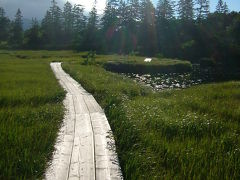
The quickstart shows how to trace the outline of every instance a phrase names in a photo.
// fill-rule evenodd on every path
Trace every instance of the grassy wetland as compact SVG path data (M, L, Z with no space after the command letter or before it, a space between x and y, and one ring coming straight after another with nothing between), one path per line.
M21 53L7 52L1 52L0 57L0 148L0 179L35 179L41 177L46 167L47 161L51 158L51 154L54 148L53 147L59 127L63 117L64 111L62 103L65 93L60 87L52 72L48 61L41 60L41 57L36 57L33 59L30 52Z
M240 85L239 81L206 84L196 86L182 90L166 90L159 92L154 92L149 88L142 86L123 76L111 73L106 71L100 67L92 66L83 66L79 64L64 63L63 67L69 73L97 98L99 102L105 110L115 136L119 156L125 179L216 179L240 179L240 140L239 136L240 130L239 122L240 112Z
M240 180L240 0L112 0L98 1L60 0L38 1L0 0L0 180L17 179L44 179L55 150L55 146L60 128L64 129L63 119L66 111L63 102L67 92L59 84L50 66L50 62L62 62L62 69L82 85L85 90L92 94L103 109L111 127L116 144L116 149L124 179L129 180L195 179L200 180L220 180L225 179ZM102 144L106 142L102 136L104 131L100 131L99 127L109 126L103 121L99 123L87 116L79 116L80 108L92 112L91 108L81 108L79 101L86 96L74 98L73 105L77 106L73 112L75 119L66 129L72 136L62 136L67 147L57 151L64 157L71 157L70 161L61 160L59 164L65 171L53 167L60 176L66 175L67 179L82 177L82 173L88 177L93 176L98 179L103 174L107 175L105 165L111 165L98 152L103 152ZM81 151L90 153L91 148L93 152L83 160ZM77 84L67 88L77 94ZM87 101L96 109L91 97L86 97ZM89 133L81 133L84 127L89 127ZM87 118L87 123L77 120L81 117ZM69 84L73 80L61 75ZM87 124L78 131L75 131L81 124ZM98 117L99 113L95 113L97 121L105 116ZM80 145L85 146L80 151L76 151ZM83 168L82 163L92 169ZM90 134L93 143L89 143ZM111 142L107 148L111 147Z
M86 64L86 53L74 53L70 51L0 51L0 143L1 147L0 160L0 179L34 179L42 177L48 161L51 157L55 140L64 112L62 104L65 93L59 85L51 70L49 63L53 61L62 61L64 70L81 83L84 88L93 95L104 109L116 140L118 154L125 179L240 179L240 140L239 136L240 130L239 120L240 116L240 81L234 81L222 82L197 85L184 89L176 89L156 91L149 87L144 86L123 75L109 72L104 69L104 64L110 61L123 60L127 57L113 55L97 55L95 61ZM134 60L144 60L144 57L137 57L133 56L128 58ZM166 65L166 60L162 63Z

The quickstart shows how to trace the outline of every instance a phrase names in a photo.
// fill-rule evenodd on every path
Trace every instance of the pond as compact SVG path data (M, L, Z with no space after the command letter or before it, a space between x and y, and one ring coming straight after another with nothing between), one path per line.
M131 73L133 74L124 74L128 77L134 79L134 81L138 82L145 85L149 86L156 90L173 89L182 89L187 88L191 86L200 84L204 82L203 79L193 78L191 74L189 73L180 74L176 73L166 74L158 74L154 75L146 74L141 75Z
M205 83L216 82L228 80L237 79L230 76L225 75L217 73L216 73L208 69L201 69L197 68L191 73L177 73L161 74L161 73L153 75L147 74L141 74L143 75L137 74L132 73L122 74L130 78L134 79L134 81L151 87L155 90L160 91L158 90L175 89L184 89L193 86Z

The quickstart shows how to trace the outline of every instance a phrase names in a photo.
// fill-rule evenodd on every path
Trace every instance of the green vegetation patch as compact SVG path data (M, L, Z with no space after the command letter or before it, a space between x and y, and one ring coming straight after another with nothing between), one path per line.
M240 82L229 82L197 86L184 90L177 90L157 92L153 92L149 89L141 86L123 76L108 72L99 67L93 66L83 66L79 64L74 64L64 63L63 68L73 77L82 84L85 89L93 94L104 109L107 115L116 140L118 154L125 179L220 179L240 179L240 140L239 136L240 130L239 120L240 114Z
M2 51L0 55L0 160L0 179L32 179L41 178L54 148L54 144L61 121L63 118L64 109L62 103L65 93L60 87L55 77L50 68L49 61L43 61L39 58L35 58L31 57L31 53L24 53L20 58L21 53L16 54L13 52L4 52ZM23 58L23 55L28 57L30 58Z
M127 57L115 55L97 55L92 65L83 65L88 53L74 53L70 51L0 51L0 160L0 179L34 179L41 178L54 148L54 144L59 126L63 117L63 110L62 102L65 93L59 86L49 65L50 61L62 61L64 69L73 77L82 84L87 91L93 94L104 109L109 121L116 140L118 154L125 179L240 179L240 128L239 124L240 110L240 82L229 82L196 86L185 90L178 90L155 92L132 81L124 76L109 72L104 69L103 65L109 61L123 61L130 64L135 61L136 65L143 63L144 57L132 56ZM152 59L155 62L169 65L169 63L179 63L174 61Z

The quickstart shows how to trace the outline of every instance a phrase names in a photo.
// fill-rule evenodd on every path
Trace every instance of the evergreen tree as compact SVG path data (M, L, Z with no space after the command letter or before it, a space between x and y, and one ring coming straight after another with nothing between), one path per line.
M45 46L46 44L46 48L48 48L49 44L51 44L53 41L53 35L54 37L53 32L54 34L53 29L52 16L50 11L47 11L45 16L42 21L41 27L42 33L42 41Z
M193 0L185 0L185 4L186 14L185 12L186 16L186 19L191 20L193 20L194 16L194 5Z
M138 27L138 23L140 20L140 5L139 0L130 0L128 1L129 7L129 16L131 23L133 27Z
M141 9L140 13L141 17L141 22L140 29L141 29L139 38L141 49L140 47L141 52L149 56L154 56L157 50L157 38L156 34L155 17L155 10L153 5L151 1L149 0L142 0L141 5Z
M86 25L86 16L84 14L84 8L80 5L74 5L73 10L74 19L73 24L74 34L73 47L77 50L79 51L83 49L84 43L83 45L84 36Z
M194 17L194 7L193 9L194 5L193 0L179 0L178 5L178 14L180 19L185 20L192 20Z
M52 0L51 2L52 6L51 6L49 11L51 15L51 28L52 32L51 33L52 37L52 41L54 48L58 48L61 45L62 41L62 28L62 12L60 8L55 0Z
M47 11L45 16L43 20L42 21L42 31L43 43L44 43L46 48L49 49L49 48L54 49L59 48L64 45L63 32L63 23L62 12L57 3L55 0L52 0L50 9Z
M185 10L185 0L179 0L178 4L177 5L178 10L177 8L178 17L181 19L184 19L186 17Z
M218 0L218 2L216 8L216 12L219 13L223 13L224 11L224 4L223 0Z
M216 12L218 13L227 14L229 11L228 7L225 1L224 3L223 0L219 0L216 7Z
M173 2L169 0L159 0L158 3L156 12L158 20L159 19L173 19L174 17L174 13Z
M28 30L25 32L26 46L29 49L39 49L39 48L41 44L40 33L40 29L37 19L35 18L36 19L32 19L32 27Z
M0 8L0 42L2 41L6 41L8 39L9 33L9 28L10 20L5 16L5 12L3 8L1 6Z
M106 4L106 5L103 16L101 20L102 31L105 42L105 44L107 51L114 51L116 42L116 31L119 25L118 10L119 12L119 2L116 0L108 0Z
M93 7L89 15L88 22L86 28L86 32L84 38L84 42L86 50L90 50L94 51L98 50L98 26L98 18L96 6L96 0L95 1Z
M87 26L87 28L89 28L95 30L97 29L98 22L98 18L96 6L96 0L95 1L95 2L91 11L89 15Z
M123 27L127 27L129 22L130 22L130 18L131 19L129 14L127 13L130 13L130 6L126 4L126 2L122 0L120 0L118 11L117 15L118 17L118 22L117 26L118 25L117 29L121 28L123 25Z
M121 0L119 4L118 14L119 20L118 25L115 31L116 36L115 43L116 52L123 53L127 53L131 51L132 50L131 45L131 31L129 26L130 21L129 14L128 14L130 11L129 6L125 3L126 2Z
M206 18L210 11L209 10L209 0L197 0L197 4L198 6L196 10L197 10L197 18L200 19L204 19Z
M86 26L86 20L87 20L85 15L84 14L84 8L80 5L74 5L73 10L73 27L74 33L78 33L78 32L82 33L84 30Z
M229 13L229 11L226 1L223 6L223 13L225 14Z
M63 37L64 39L64 44L65 42L66 46L69 46L70 45L73 39L73 34L74 30L73 25L74 27L74 16L72 4L67 1L64 6L63 17L63 25L64 29L63 27L64 33Z
M107 31L109 27L112 27L117 26L118 22L118 9L119 5L117 0L108 0L104 11L104 14L101 20L102 22L102 26L104 31Z
M9 41L12 47L15 48L21 48L23 43L23 34L22 19L22 15L20 9L18 9L16 14L15 17L14 21L12 23L12 27L11 32L10 39Z
M174 22L174 4L172 1L168 0L159 0L158 3L156 11L156 21L158 44L158 50L163 54L169 56L169 54L173 55L172 51L171 50L173 46L172 45L176 40L173 24Z
M141 20L140 11L140 5L139 0L129 0L129 2L126 15L128 16L127 19L127 23L129 36L128 39L130 42L129 47L129 51L133 51L137 50L138 44L139 39L137 35L139 34L140 20Z

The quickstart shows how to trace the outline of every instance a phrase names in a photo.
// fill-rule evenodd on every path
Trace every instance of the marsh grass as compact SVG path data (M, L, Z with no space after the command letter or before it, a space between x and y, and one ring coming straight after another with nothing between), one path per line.
M0 160L0 179L34 179L42 177L48 161L51 157L51 153L53 152L55 139L63 116L63 110L62 101L65 95L65 93L60 87L55 77L50 68L48 61L42 61L41 58L32 58L26 51L24 56L29 58L23 58L18 55L13 55L15 52L6 52L5 54L1 53L0 56Z
M97 55L94 65L82 65L88 52L78 53L67 51L0 51L0 164L0 179L37 179L42 178L44 171L54 149L54 144L64 111L62 103L65 93L60 87L49 66L50 61L62 61L64 69L74 78L81 83L86 90L93 94L104 109L112 128L117 145L117 150L125 179L240 179L240 141L239 137L240 129L239 125L240 109L240 83L236 81L195 86L188 89L154 92L149 88L139 85L127 77L108 72L102 68L107 61L143 61L144 57L132 56L104 55ZM166 64L175 62L166 60Z
M119 75L107 72L100 67L92 66L83 66L79 64L74 64L64 63L64 69L94 95L105 110L107 115L116 140L118 154L125 179L240 179L240 140L239 136L240 130L239 120L240 114L240 83L236 81L202 85L197 86L182 90L175 90L158 92L154 92L137 84L129 79Z

